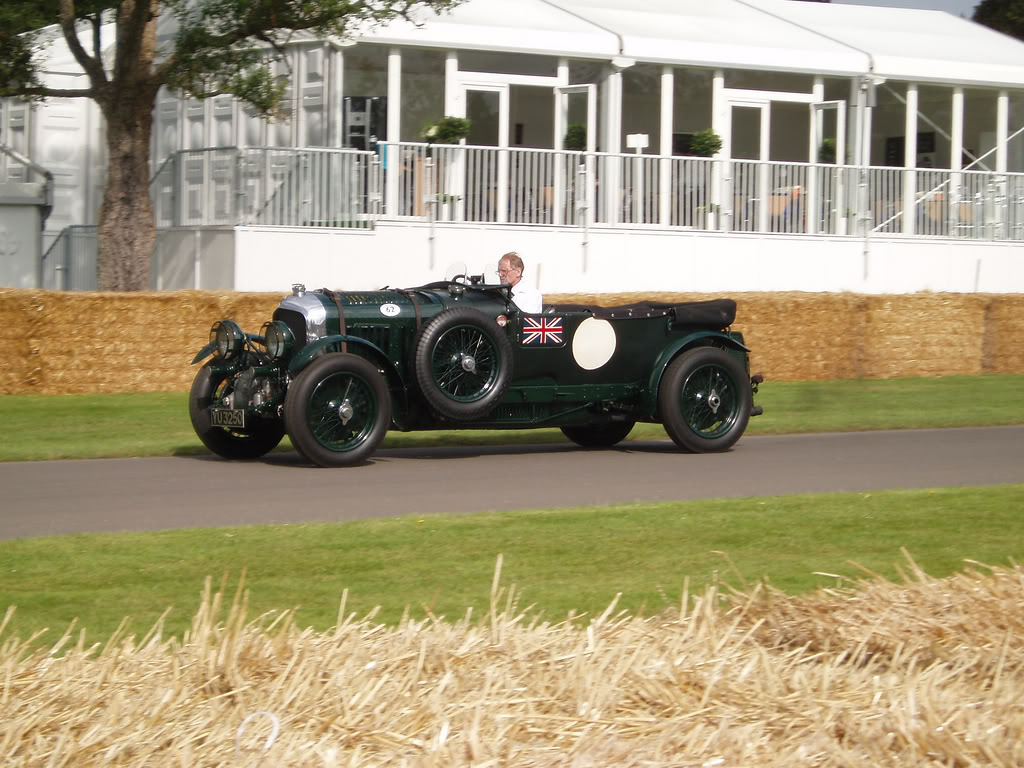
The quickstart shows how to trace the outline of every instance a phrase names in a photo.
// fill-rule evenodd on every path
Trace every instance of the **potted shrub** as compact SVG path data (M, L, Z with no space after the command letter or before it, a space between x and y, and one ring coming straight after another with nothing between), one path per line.
M818 162L824 164L835 164L837 159L836 152L836 142L834 138L825 138L822 141L818 151Z
M705 157L711 157L718 153L722 147L722 140L714 130L709 128L695 133L692 140L690 152L692 156Z
M422 138L429 143L448 144L457 144L463 139L468 138L471 123L469 119L450 116L446 116L435 122L426 124L421 134Z
M585 125L576 123L569 125L563 140L563 149L573 151L582 151L586 150L587 144L587 131Z

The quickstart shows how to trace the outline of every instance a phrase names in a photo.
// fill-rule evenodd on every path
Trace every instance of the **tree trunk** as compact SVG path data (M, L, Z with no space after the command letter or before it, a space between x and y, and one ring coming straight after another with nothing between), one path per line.
M140 291L149 289L151 258L155 241L155 225L153 207L149 190L149 160L155 90L139 86L132 95L120 94L110 104L102 105L106 120L108 159L108 171L99 219L98 242L98 288L107 291Z

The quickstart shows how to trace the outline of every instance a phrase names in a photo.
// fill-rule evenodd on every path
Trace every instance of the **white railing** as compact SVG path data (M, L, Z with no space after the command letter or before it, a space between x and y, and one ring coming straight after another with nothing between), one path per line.
M349 150L258 148L212 148L177 152L165 161L151 181L157 227L225 225L320 226L370 228L383 209L381 162L375 153Z
M868 236L872 234L996 240L1024 240L1024 174L827 165L627 154L566 152L401 142L379 145L378 151L268 148L217 148L179 151L161 166L152 183L158 226L236 225L370 227L381 217L451 222L507 223L528 225L650 227L750 233Z

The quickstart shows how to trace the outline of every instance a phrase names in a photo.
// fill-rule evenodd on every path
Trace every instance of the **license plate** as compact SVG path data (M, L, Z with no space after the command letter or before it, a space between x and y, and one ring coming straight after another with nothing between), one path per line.
M211 409L211 423L213 426L237 428L245 428L245 409Z

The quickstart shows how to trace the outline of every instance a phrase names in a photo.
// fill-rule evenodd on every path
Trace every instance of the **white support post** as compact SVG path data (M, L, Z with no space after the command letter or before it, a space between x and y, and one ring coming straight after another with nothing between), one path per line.
M329 129L330 135L328 146L338 148L343 147L344 98L343 100L344 56L342 49L338 48L331 48L330 81L329 115L330 125Z
M464 111L460 111L461 93L458 82L458 56L456 51L447 51L445 66L445 84L444 105L445 115L465 115Z
M732 229L733 207L734 203L731 198L731 185L724 168L728 160L719 154L712 170L711 187L709 202L712 207L706 225L708 230L722 230L722 213L724 212L729 216L728 229ZM728 104L724 97L724 70L714 70L712 84L712 128L723 140L723 147L731 146L731 123Z
M566 196L567 185L566 172L566 158L564 154L564 138L568 123L568 95L560 92L557 87L553 89L554 107L554 127L553 146L557 152L554 165L554 180L552 221L553 225L562 225L564 221L564 203ZM567 58L559 58L557 66L557 81L560 86L568 85L569 77L569 67Z
M667 65L662 67L661 80L660 148L659 153L663 159L659 161L659 192L658 223L662 226L667 226L671 224L672 182L673 161L671 160L674 105L674 70L672 66Z
M997 99L996 136L996 172L1002 174L1007 172L1007 160L1008 156L1007 147L1009 115L1009 98L1007 90L1000 90Z
M963 135L964 103L964 88L957 86L952 89L951 110L950 166L952 170L950 188L950 196L948 212L951 220L958 226L964 225L961 221L962 203L962 189L963 175L958 172L962 167Z
M995 221L998 227L995 231L997 237L1008 237L1006 230L1009 220L1009 212L1008 187L1006 174L1008 154L1007 150L1009 111L1009 98L1007 90L1000 90L997 99L996 136L996 168L998 189L997 198L1000 202L995 217Z
M400 47L392 47L389 51L388 59L387 106L387 138L381 158L385 177L385 214L392 215L398 211L400 154L401 96L402 60Z
M916 83L908 83L906 95L905 116L905 142L904 167L910 169L916 168L917 140L918 89ZM904 173L903 198L903 234L912 236L915 232L916 206L916 171L907 169Z
M606 165L602 174L603 206L605 214L604 222L608 224L618 224L621 217L620 211L622 196L621 172L622 158L618 156L621 152L622 75L620 70L614 69L608 73L605 81L606 89L604 124L604 151L613 156L605 158Z

